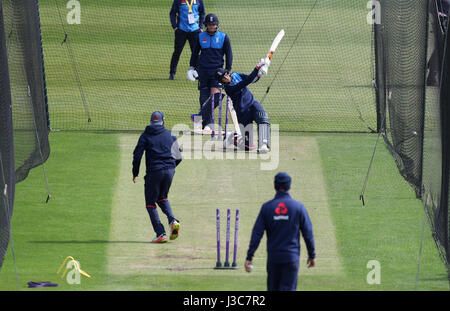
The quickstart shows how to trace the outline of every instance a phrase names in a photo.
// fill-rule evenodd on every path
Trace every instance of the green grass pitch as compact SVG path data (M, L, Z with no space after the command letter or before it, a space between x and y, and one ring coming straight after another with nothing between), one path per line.
M255 256L255 270L249 275L242 269L253 223L261 204L273 196L272 179L275 171L259 171L259 160L184 160L177 170L169 198L182 225L179 238L164 245L155 245L148 243L154 235L144 205L142 179L136 185L131 182L131 152L139 134L67 133L51 133L52 155L46 164L52 199L45 205L46 191L41 168L34 169L26 180L18 184L12 228L20 289L25 289L27 281L51 280L60 284L60 290L265 290L265 245L263 240ZM293 175L292 196L305 203L313 221L318 252L317 267L306 270L304 252L301 261L299 290L415 290L415 285L424 209L406 182L399 176L387 149L378 148L366 191L366 205L362 206L359 196L376 136L372 134L304 134L280 137L280 163L278 170L289 171ZM235 271L213 271L215 263L215 208L221 208L223 217L226 208L241 210L238 256L239 269ZM418 290L449 290L445 270L427 226L425 236ZM56 273L66 256L74 256L91 278L82 277L80 285L70 285ZM12 256L9 250L0 277L0 290L17 290ZM366 281L368 271L367 262L377 259L381 265L381 285L369 285ZM335 152L343 144L347 147Z
M253 224L262 203L274 197L273 176L279 171L287 171L293 178L291 195L304 203L312 218L317 250L317 267L306 269L305 247L302 243L298 290L353 290L374 291L415 290L424 211L408 183L401 177L387 149L379 146L369 177L363 206L359 198L377 136L369 133L282 133L279 139L279 163L275 170L260 170L263 160L241 159L215 160L186 158L177 169L169 196L175 215L181 222L180 237L161 246L149 243L154 235L145 207L143 190L144 162L137 183L133 185L131 173L132 152L139 136L138 132L63 131L78 128L100 130L107 125L110 129L143 130L152 110L165 111L169 128L186 120L198 107L196 85L185 80L189 51L187 44L180 60L177 81L168 81L168 68L173 45L169 21L169 0L119 0L82 1L82 25L66 26L76 58L93 121L88 125L65 46L61 45L63 34L54 1L40 0L50 113L53 128L63 130L50 133L51 155L45 165L52 198L48 203L42 167L33 169L27 179L17 185L12 227L17 273L17 280L10 247L0 274L0 291L27 290L26 281L51 281L61 284L58 288L32 290L131 290L186 291L210 290L231 291L243 290L262 291L266 289L265 254L265 237L254 257L255 270L249 274L244 271L243 266ZM331 1L320 1L304 31L264 104L274 124L279 124L282 130L292 130L298 124L311 131L322 129L332 130L367 131L367 124L375 127L374 94L371 88L370 33L367 29L365 0L358 7L355 0ZM216 12L223 23L221 29L230 34L235 55L234 69L245 72L250 70L265 53L278 30L285 27L287 33L274 58L268 78L275 72L294 38L313 1L281 0L274 9L272 1L258 1L259 11L266 10L265 20L259 19L250 0L206 1L208 12ZM215 209L220 207L223 230L225 209L240 210L238 258L239 269L231 271L213 270L216 260ZM425 230L418 290L449 290L447 275L427 224ZM56 273L66 256L73 256L92 278L81 277L80 284L70 284ZM376 259L381 265L381 283L373 285L367 283L368 262ZM251 87L257 99L262 97L270 80L264 80ZM360 29L352 33L344 31L350 27ZM336 28L328 28L329 20L333 20ZM65 11L65 1L57 1ZM222 247L226 235L222 230ZM167 229L165 217L160 213L163 222Z

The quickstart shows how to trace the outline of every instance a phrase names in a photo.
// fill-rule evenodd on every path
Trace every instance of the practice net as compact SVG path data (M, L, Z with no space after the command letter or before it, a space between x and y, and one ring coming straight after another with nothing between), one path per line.
M13 210L15 183L24 180L28 175L30 170L46 161L50 152L48 137L49 128L45 86L45 80L40 30L38 3L37 0L1 0L0 5L1 28L0 33L0 165L0 268L10 240L11 224L11 218Z
M445 92L450 88L450 80L444 79L446 71L442 71L443 61L450 58L450 49L445 49L445 40L448 24L448 9L443 6L444 0L425 0L415 1L413 6L409 0L384 1L380 0L380 23L375 26L376 84L380 131L397 164L399 171L416 192L416 196L423 201L434 238L446 267L449 272L450 255L448 206L448 183L449 179L448 166L448 119L450 115L448 109L448 97Z
M93 1L40 0L40 10L46 67L51 127L56 130L141 130L148 124L151 111L160 110L165 113L168 127L178 124L191 124L190 115L199 111L199 93L196 83L188 81L186 77L191 52L187 41L181 56L174 81L169 81L169 67L174 45L174 35L169 16L172 0L115 0ZM280 131L334 131L369 132L376 129L376 111L372 81L374 77L373 44L372 26L367 17L370 12L366 2L358 0L304 0L254 1L230 0L226 1L208 0L205 4L206 14L213 13L218 16L221 30L230 37L233 54L233 71L250 73L260 58L265 57L273 39L282 28L286 34L273 58L268 76L250 87L256 99L261 101L270 83L271 87L263 103L273 124L280 124Z

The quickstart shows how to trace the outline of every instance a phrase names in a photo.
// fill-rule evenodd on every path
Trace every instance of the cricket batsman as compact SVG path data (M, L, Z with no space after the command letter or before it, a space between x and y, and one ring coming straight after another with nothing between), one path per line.
M240 125L246 129L244 134L244 144L245 150L252 150L254 144L252 138L253 134L252 130L248 130L248 125L255 121L258 127L258 153L267 153L270 148L270 123L268 115L261 104L255 100L253 95L247 87L250 84L258 81L260 77L266 76L270 64L270 60L264 59L260 59L257 65L252 72L248 75L237 72L230 73L227 69L221 68L216 69L216 79L223 85L226 93L231 99ZM233 143L238 145L242 137L235 137ZM201 115L206 115L207 106ZM226 138L226 142L234 137L231 136Z
M151 243L164 243L168 241L164 227L161 222L157 210L157 205L160 207L162 212L167 216L170 230L170 240L177 239L180 226L179 222L174 216L168 198L168 194L175 171L175 167L182 161L181 152L176 137L171 134L164 126L165 119L163 113L159 111L154 111L151 116L150 124L141 135L134 150L132 166L133 182L136 183L136 179L139 174L140 163L144 152L146 156L145 195L146 207L156 236Z

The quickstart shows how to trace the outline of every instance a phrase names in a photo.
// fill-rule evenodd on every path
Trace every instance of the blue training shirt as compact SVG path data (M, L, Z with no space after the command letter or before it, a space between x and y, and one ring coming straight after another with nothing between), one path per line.
M170 13L170 17L172 28L176 28L177 27L181 30L187 32L193 32L203 28L203 25L205 17L205 9L204 5L203 0L174 0ZM189 6L192 2L192 13L194 16L194 23L189 23Z
M210 35L206 31L199 33L199 39L197 45L195 46L191 55L190 66L196 68L200 71L205 70L209 71L211 70L215 70L224 66L224 56L226 59L225 68L230 71L231 69L233 57L232 52L230 39L226 34L218 30L214 35Z
M309 258L315 258L315 249L312 225L307 211L303 204L291 198L290 193L283 191L278 191L273 199L263 204L252 231L251 239L247 255L247 260L251 261L265 230L267 234L267 247L268 257L267 261L273 263L282 263L298 261L300 257L300 232L301 232L307 248Z

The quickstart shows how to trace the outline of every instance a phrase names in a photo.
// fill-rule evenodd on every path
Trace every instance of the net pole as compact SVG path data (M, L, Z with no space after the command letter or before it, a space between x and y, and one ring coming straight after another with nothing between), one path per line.
M424 207L424 216L422 229L422 233L420 246L418 258L418 267L416 276L415 287L415 291L417 291L418 284L420 276L421 264L421 259L423 251L423 247L424 235L426 220L426 210Z

